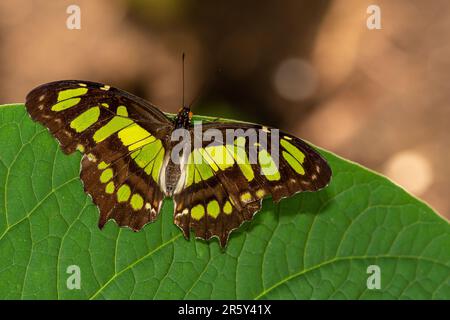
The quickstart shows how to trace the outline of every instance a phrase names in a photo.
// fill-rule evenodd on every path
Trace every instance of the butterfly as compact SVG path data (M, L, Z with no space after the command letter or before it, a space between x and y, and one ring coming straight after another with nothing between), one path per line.
M82 154L80 177L84 184L84 189L99 208L100 216L98 224L101 230L108 220L115 220L117 224L138 231L158 217L164 198L172 197L174 204L174 222L188 239L192 230L196 237L207 240L217 237L222 248L226 246L231 232L253 217L261 208L263 198L271 196L275 202L303 191L316 191L328 185L332 174L330 167L322 156L305 142L291 135L266 126L219 119L204 121L199 131L188 106L182 106L177 115L165 113L145 100L120 89L94 82L77 80L65 80L44 84L32 90L26 97L26 108L32 119L44 125L58 141L63 151L68 154L79 150ZM184 144L175 162L173 156L177 143L173 138L173 133L182 128L191 139L213 130L216 134L244 130L252 130L266 135L266 143L254 142L250 135L241 135L231 139L201 140L199 144ZM275 140L278 147L278 163L275 163L275 147L267 142ZM250 157L251 146L255 149L254 156Z

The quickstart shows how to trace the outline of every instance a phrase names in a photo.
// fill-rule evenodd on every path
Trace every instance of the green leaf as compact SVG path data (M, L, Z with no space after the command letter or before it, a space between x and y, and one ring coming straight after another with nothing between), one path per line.
M97 227L98 212L88 196L84 194L79 174L80 153L65 156L46 129L30 120L22 105L0 106L0 298L51 299L152 299L178 298L259 299L372 299L377 298L450 299L450 225L423 203L383 177L327 152L323 151L334 171L331 186L317 193L303 193L274 205L271 200L264 201L263 210L249 223L233 234L227 250L221 251L217 242L186 241L172 220L172 201L165 201L159 220L138 233L118 227L110 221L102 232ZM79 266L81 273L81 289L69 290L67 286L67 268L72 265ZM368 290L367 279L372 275L366 271L371 264L379 266L381 274L381 289Z

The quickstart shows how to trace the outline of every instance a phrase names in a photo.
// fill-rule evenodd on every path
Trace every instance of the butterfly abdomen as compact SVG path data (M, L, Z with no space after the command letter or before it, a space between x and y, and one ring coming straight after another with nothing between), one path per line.
M176 187L181 175L180 165L179 164L175 164L170 158L167 164L165 172L161 173L165 175L165 182L164 191L167 196L172 196L176 188Z

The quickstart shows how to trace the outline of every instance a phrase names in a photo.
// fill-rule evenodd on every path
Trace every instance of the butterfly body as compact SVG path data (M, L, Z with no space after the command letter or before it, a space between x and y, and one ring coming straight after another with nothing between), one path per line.
M165 178L162 182L162 189L167 197L172 197L181 177L181 172L180 163L175 163L169 154L163 165ZM172 141L170 150L173 148L175 143Z
M162 188L165 193L166 197L171 197L173 194L180 179L182 169L181 166L179 157L176 159L179 160L175 163L171 154L167 154L165 159L163 167L164 173L163 172L164 177L162 183ZM191 123L192 113L190 110L190 108L185 106L185 107L180 108L176 116L173 120L173 130L183 129L188 130L191 128ZM166 139L169 146L171 151L179 141L172 141L171 137L167 135Z
M59 142L64 152L71 153L78 149L83 155L80 174L86 192L90 194L100 213L99 228L103 227L108 220L115 220L119 226L126 226L136 231L142 229L144 225L157 219L164 197L172 197L174 201L174 222L188 238L192 229L196 237L203 239L218 238L222 247L227 244L230 233L244 222L252 219L254 214L261 208L262 199L271 196L275 202L302 191L316 191L326 186L331 179L331 170L325 160L310 146L294 136L260 125L221 120L206 122L202 124L192 123L192 114L188 107L182 107L176 116L165 114L145 100L119 89L95 82L75 80L64 80L41 85L27 95L26 106L31 117L46 126ZM236 134L229 139L229 132ZM256 133L258 140L252 139Z

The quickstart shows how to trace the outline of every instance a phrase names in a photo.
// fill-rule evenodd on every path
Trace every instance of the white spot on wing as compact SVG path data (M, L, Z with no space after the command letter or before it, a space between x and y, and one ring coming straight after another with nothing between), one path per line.
M95 156L91 153L90 152L87 156L88 160L95 163L97 160Z
M182 212L178 212L176 215L177 218L185 215L188 215L189 211L186 207Z

